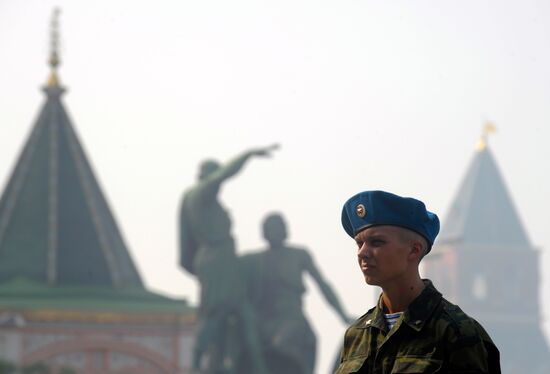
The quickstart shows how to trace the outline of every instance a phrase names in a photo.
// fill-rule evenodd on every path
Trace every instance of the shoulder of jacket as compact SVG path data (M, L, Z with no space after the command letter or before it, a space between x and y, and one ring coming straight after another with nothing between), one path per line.
M480 338L480 326L478 322L463 311L458 305L454 304L443 298L441 303L442 307L442 311L439 318L446 322L457 339L472 337Z
M452 303L446 299L442 297L441 304L443 311L443 315L448 317L457 323L463 320L471 320L472 318L467 315L458 305Z
M374 316L374 314L376 307L372 307L372 308L367 311L367 312L356 319L350 326L350 328L357 327L364 327L366 322Z

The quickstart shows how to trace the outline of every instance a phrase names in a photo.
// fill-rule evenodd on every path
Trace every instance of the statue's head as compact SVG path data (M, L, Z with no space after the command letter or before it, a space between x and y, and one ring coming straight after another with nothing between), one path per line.
M265 239L269 242L271 247L281 246L287 238L287 233L286 224L281 214L275 213L271 213L264 219L263 224L263 235Z
M205 179L208 176L214 172L219 169L220 165L217 161L210 159L211 160L206 160L202 162L200 166L199 171L198 179L201 180Z

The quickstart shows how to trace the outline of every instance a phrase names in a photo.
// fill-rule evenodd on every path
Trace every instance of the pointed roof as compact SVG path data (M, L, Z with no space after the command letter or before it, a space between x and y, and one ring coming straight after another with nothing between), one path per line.
M37 282L52 285L80 285L119 288L143 288L142 282L76 133L61 100L64 89L60 86L56 70L59 63L57 52L57 20L52 21L52 51L49 62L52 70L45 90L46 100L0 200L0 283L15 278L25 278Z
M466 174L456 195L446 218L440 235L438 239L439 244L455 243L468 246L485 247L512 248L516 249L531 248L531 245L497 165L488 146L485 136L480 143L479 148L470 164Z

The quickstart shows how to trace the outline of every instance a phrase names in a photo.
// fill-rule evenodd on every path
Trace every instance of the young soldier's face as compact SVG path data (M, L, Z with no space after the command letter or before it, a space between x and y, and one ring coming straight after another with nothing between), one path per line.
M367 284L383 287L392 284L396 284L406 276L410 271L412 266L419 266L411 260L411 245L409 239L407 241L402 228L395 226L372 226L358 233L355 238L358 248L357 256L359 265Z

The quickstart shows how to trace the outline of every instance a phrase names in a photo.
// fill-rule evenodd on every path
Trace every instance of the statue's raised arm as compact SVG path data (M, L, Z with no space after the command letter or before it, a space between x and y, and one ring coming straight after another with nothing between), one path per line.
M245 152L223 165L218 164L216 161L210 160L205 161L201 164L199 176L199 185L197 186L202 197L212 197L212 195L217 195L220 185L226 180L237 174L247 162L247 161L253 157L270 157L273 152L279 148L279 144L275 144L265 147L255 148Z

